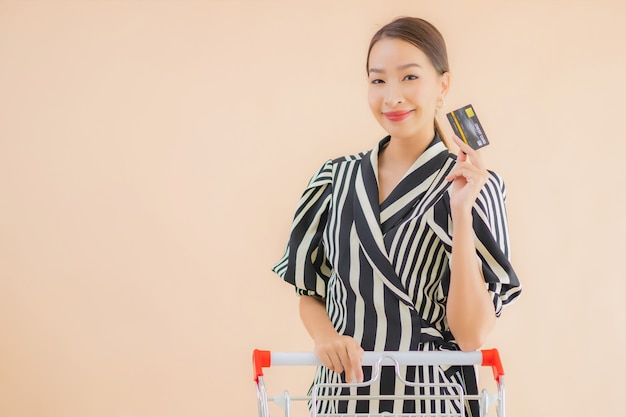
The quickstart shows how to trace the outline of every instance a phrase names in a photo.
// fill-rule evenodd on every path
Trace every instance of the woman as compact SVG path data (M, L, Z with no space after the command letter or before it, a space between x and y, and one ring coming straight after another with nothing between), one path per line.
M274 271L286 281L294 285L300 297L300 316L315 344L315 351L323 364L316 372L314 384L371 379L371 368L360 367L363 351L391 351L474 350L480 348L504 306L512 302L520 293L521 287L510 263L504 197L504 184L498 175L485 169L478 153L458 139L454 138L461 151L458 157L449 153L436 126L436 113L442 108L450 83L445 41L435 27L419 18L399 18L381 28L371 40L367 61L370 107L375 117L388 134L372 151L327 161L312 178L299 203L286 251ZM328 401L317 404L319 413L421 413L436 412L451 405L433 401L389 400ZM477 392L474 367L405 367L403 371L406 380L433 383L459 382L468 394ZM358 389L359 394L413 394L413 390L397 384L393 368L384 367L379 383ZM477 404L466 404L466 416L477 416ZM327 389L321 394L337 394L337 390Z

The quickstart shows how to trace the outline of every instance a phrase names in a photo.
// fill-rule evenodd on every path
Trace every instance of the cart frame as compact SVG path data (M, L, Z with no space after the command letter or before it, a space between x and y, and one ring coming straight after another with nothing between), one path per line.
M269 402L273 402L283 409L285 417L291 417L291 401L310 401L315 405L317 400L332 399L350 400L359 398L364 400L376 398L382 399L417 398L413 396L356 396L324 397L317 394L318 388L329 387L358 387L367 386L379 378L382 366L394 365L397 377L405 386L424 387L451 387L456 394L446 396L447 399L457 399L460 403L461 414L426 414L412 413L407 415L418 417L429 416L465 416L464 400L479 400L480 417L484 417L495 402L498 417L505 417L505 399L504 372L498 349L492 349L469 352L449 351L385 352L365 352L361 366L373 366L372 378L361 383L329 384L318 384L312 391L311 396L291 396L286 389L282 395L268 396L265 385L263 369L273 366L317 366L322 364L313 352L277 352L255 349L252 357L254 377L256 385L259 417L270 417ZM400 365L423 366L448 365L478 365L491 367L497 386L497 393L493 394L484 389L477 395L466 395L459 384L431 384L408 382L400 374ZM405 414L317 414L317 407L312 406L312 417L331 416L408 416ZM442 396L431 396L427 399L440 399Z

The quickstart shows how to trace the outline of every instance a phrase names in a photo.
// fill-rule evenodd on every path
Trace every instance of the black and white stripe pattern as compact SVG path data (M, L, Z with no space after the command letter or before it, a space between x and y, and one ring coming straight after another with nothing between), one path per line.
M286 281L294 285L298 293L323 298L331 321L340 334L353 336L366 351L458 349L446 321L446 302L450 276L449 259L451 251L452 225L450 216L447 174L454 166L455 158L437 136L385 201L378 204L378 151L390 140L387 136L370 152L327 161L313 177L300 200L285 255L272 269ZM504 184L497 174L492 173L474 205L473 214L477 255L497 315L520 294L521 287L509 261L509 244L504 203L505 193ZM438 405L429 402L371 401L321 403L318 412L403 412L416 408L418 412L427 412ZM407 380L419 380L423 382L460 382L469 392L476 388L475 373L472 367L441 369L408 367L405 371ZM404 387L397 387L392 368L383 371L380 384L358 390L362 394L404 394ZM342 377L320 366L313 383L339 382ZM467 407L468 417L476 413L475 407Z

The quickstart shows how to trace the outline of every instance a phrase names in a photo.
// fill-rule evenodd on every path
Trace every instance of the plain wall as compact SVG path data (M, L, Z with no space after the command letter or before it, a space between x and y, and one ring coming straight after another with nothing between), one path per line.
M298 318L296 295L269 270L282 254L296 203L310 176L328 158L369 149L384 135L367 108L365 58L370 37L380 26L399 15L421 16L437 25L447 40L453 77L445 111L473 103L492 143L481 152L486 163L506 179L513 262L525 288L519 302L505 310L485 347L499 347L505 365L509 416L552 416L626 415L626 308L626 185L625 145L626 1L473 1L4 1L0 1L0 417L255 416L256 402L250 359L252 349L311 350L311 343ZM293 385L306 390L312 371L289 374L271 368L266 374L274 394Z

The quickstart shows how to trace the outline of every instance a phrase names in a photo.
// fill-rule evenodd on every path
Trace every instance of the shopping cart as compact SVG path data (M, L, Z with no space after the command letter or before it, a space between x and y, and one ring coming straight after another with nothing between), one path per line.
M263 369L272 366L316 366L322 364L312 352L273 352L255 349L253 353L254 378L256 385L259 413L259 417L269 417L269 402L275 402L283 411L285 417L291 417L291 401L311 401L311 417L465 417L465 409L464 405L466 400L475 400L479 402L480 417L485 417L490 407L495 403L498 417L505 417L505 400L504 373L498 350L494 349L469 352L444 351L402 352L365 352L362 363L363 366L372 366L372 378L361 383L321 384L313 386L310 396L291 396L287 390L281 395L268 396L263 377ZM331 387L352 389L350 394L354 393L355 388L370 385L380 377L382 366L394 366L397 380L406 386L415 387L415 392L428 393L410 396L414 401L433 400L456 404L458 406L425 414L416 413L402 414L386 413L376 414L347 414L343 413L321 414L317 412L317 402L327 400L367 400L375 398L359 395L343 395L336 397L319 395L320 388ZM405 380L401 374L400 367L405 365L424 366L455 365L479 365L492 367L498 393L490 393L484 388L479 395L466 395L460 385L452 383L439 384L410 382ZM390 399L409 399L409 396L377 395L375 399L381 400Z

